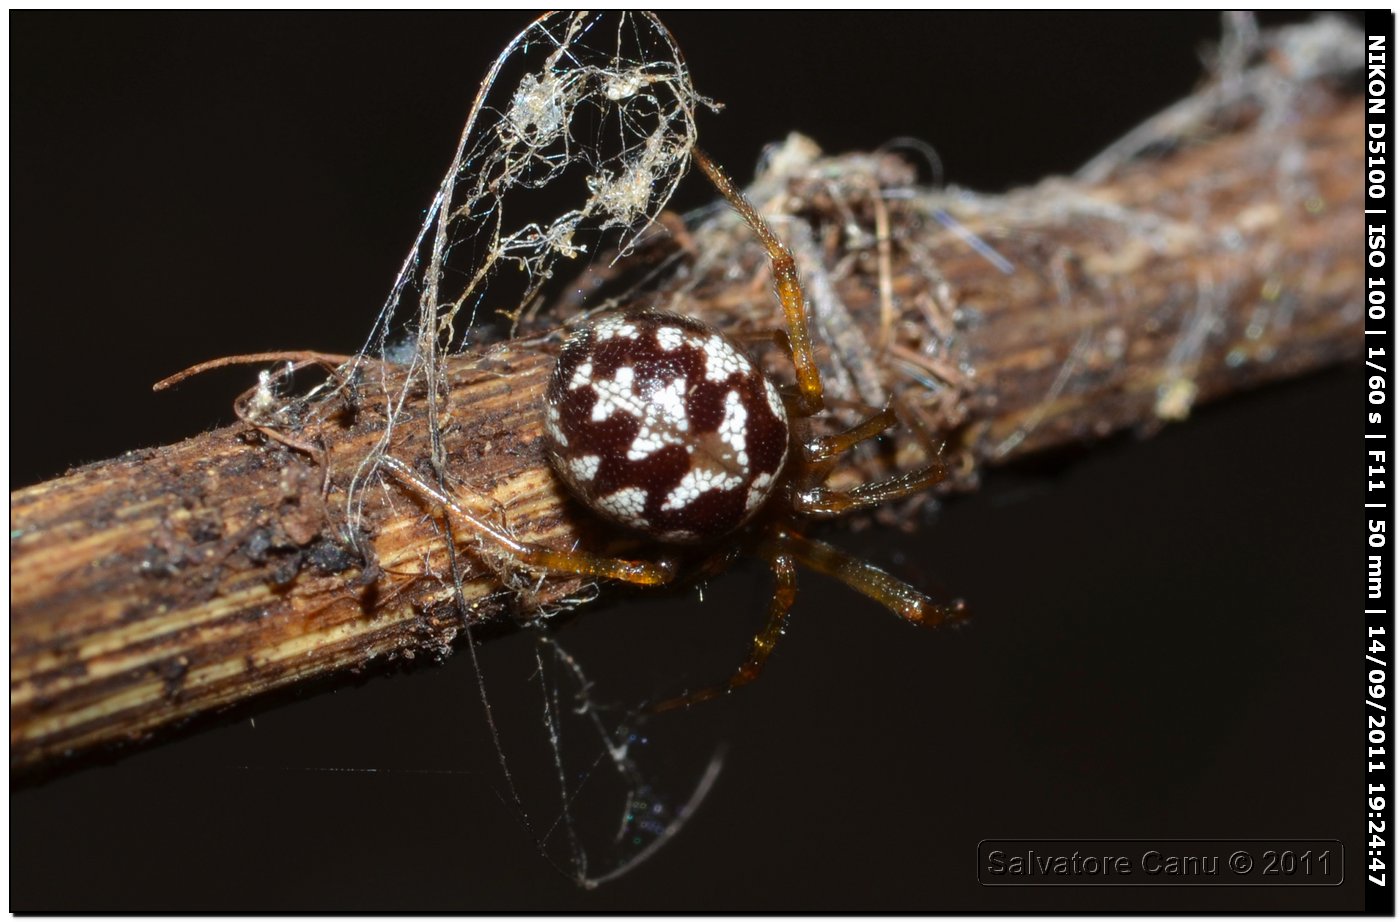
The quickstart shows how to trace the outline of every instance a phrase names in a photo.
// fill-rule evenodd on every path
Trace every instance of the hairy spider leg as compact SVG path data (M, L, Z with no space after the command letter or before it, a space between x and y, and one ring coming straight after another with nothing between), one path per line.
M523 566L544 571L610 579L638 585L653 586L668 583L676 576L678 566L672 561L647 562L608 557L575 550L557 550L517 540L495 524L463 507L444 492L423 479L400 460L386 455L380 461L402 484L439 505Z
M769 561L775 575L775 589L770 603L768 619L763 629L755 636L750 654L727 681L665 700L651 708L655 713L684 708L725 695L755 680L760 674L767 660L786 628L788 615L796 597L797 588L796 569L793 557L787 553L779 552L772 555Z
M696 162L709 179L755 233L768 253L775 289L786 318L789 349L796 373L801 415L809 416L820 412L824 406L822 381L813 350L803 292L791 253L732 180L697 147L693 152Z

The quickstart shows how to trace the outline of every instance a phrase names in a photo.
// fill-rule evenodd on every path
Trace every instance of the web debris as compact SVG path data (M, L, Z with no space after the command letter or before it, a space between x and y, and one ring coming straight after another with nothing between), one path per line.
M327 397L354 386L352 401L383 400L385 424L376 444L364 455L346 492L345 538L359 548L366 495L376 489L393 499L388 474L413 467L391 453L409 396L423 395L433 477L446 497L464 482L464 471L450 472L442 440L453 414L444 368L447 357L496 337L501 317L513 329L552 274L559 259L575 259L611 235L624 256L660 213L688 168L696 137L695 110L716 104L698 94L672 35L654 14L566 12L543 15L512 40L492 64L475 98L449 168L432 199L363 349L324 386ZM563 830L570 852L565 873L587 888L623 873L643 860L673 834L707 790L719 765L713 761L690 800L677 811L652 792L627 745L639 721L633 716L610 728L604 721L577 663L550 638L545 645L552 653L538 662L544 699L544 722L561 784L562 812L543 836L536 835L508 762L477 659L458 539L446 518L439 526L449 568L441 577L452 586L508 799L543 853L557 828ZM607 768L625 788L622 830L614 862L594 871L572 814L579 790L565 771L562 734L570 714L586 717L603 748L578 785ZM544 677L556 668L577 685L571 707ZM502 585L522 587L529 574L502 572ZM648 805L646 823L636 807L643 799ZM495 569L502 565L487 553L482 561ZM518 270L509 280L500 270Z
M443 487L447 469L440 435L449 413L442 364L448 355L484 341L491 333L483 315L488 284L505 267L517 268L524 285L518 297L506 299L499 286L491 291L495 311L514 323L551 276L557 261L587 253L589 233L619 235L618 251L624 254L657 216L687 170L697 134L694 116L699 105L716 106L697 93L674 38L655 15L574 12L543 15L517 36L495 60L477 94L449 168L428 208L364 347L343 377L362 367L377 371L389 421L376 447L365 456L347 493L347 522L359 522L365 489L376 479L407 395L421 388L425 392L434 471ZM571 199L559 214L558 194Z
M558 782L559 811L555 820L538 839L542 850L555 866L586 890L621 877L650 858L677 833L708 794L722 767L723 748L714 752L688 799L674 807L670 797L657 790L637 761L637 750L645 750L650 742L644 730L646 715L633 712L615 721L608 718L609 709L594 699L591 683L578 660L541 627L535 630L536 673L544 706L543 713ZM622 809L606 842L586 841L576 816L577 802L589 787L599 785L594 773L604 764L611 768L611 781L620 786ZM566 863L561 867L550 855L549 847L554 837L562 838L568 850ZM596 753L583 767L567 763L565 752ZM565 732L577 732L588 739L578 743L565 743ZM606 866L597 871L592 865L591 856L606 856Z

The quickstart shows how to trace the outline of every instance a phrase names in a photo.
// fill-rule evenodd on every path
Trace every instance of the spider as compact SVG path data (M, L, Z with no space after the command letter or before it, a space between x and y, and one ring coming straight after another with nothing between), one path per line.
M727 537L740 536L773 570L776 583L765 626L755 637L748 656L727 681L661 701L654 711L685 707L733 691L758 677L784 630L797 592L797 564L838 579L912 623L931 627L962 613L962 604L940 605L887 572L800 532L802 520L873 507L923 490L944 479L942 463L840 492L824 485L841 454L897 425L890 405L834 436L813 436L811 420L825 410L823 384L813 352L803 292L790 252L731 179L698 149L694 160L765 246L787 330L774 336L792 360L797 388L782 392L735 340L693 318L646 309L626 309L594 318L574 331L562 347L546 393L546 453L558 477L592 512L659 542L681 548L711 548ZM675 560L635 561L527 544L461 506L392 457L384 460L390 471L467 523L521 565L540 571L608 578L640 586L671 582L681 572ZM732 541L710 561L733 557Z

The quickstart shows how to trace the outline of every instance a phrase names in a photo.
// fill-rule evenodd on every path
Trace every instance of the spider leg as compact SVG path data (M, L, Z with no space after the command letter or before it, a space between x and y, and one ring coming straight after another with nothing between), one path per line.
M877 481L861 484L847 491L835 490L819 485L793 490L793 505L797 514L828 517L874 507L924 491L945 479L949 471L940 463Z
M940 461L920 469L857 486L848 491L833 490L822 485L838 458L859 443L875 437L898 424L899 419L892 403L848 429L830 436L810 436L799 441L804 464L797 474L793 491L793 510L800 515L831 516L876 506L922 491L942 481L947 475L946 466Z
M892 407L887 406L850 428L834 435L819 437L810 437L801 441L801 449L805 460L810 464L817 464L833 460L861 442L866 441L897 425L898 419Z
M795 495L802 495L820 487L836 464L842 454L859 443L875 437L897 423L892 408L887 406L849 429L831 436L814 436L810 434L810 424L804 419L797 419L795 432L801 435L793 440L801 457L801 463L797 465L793 479Z
M683 708L727 694L755 680L760 674L768 658L785 630L789 612L794 602L797 590L796 569L793 557L779 549L770 558L776 583L770 605L768 619L763 629L755 636L750 654L726 682L685 693L663 701L653 707L654 713Z
M697 147L693 152L695 160L705 174L754 232L768 253L776 291L786 319L789 349L796 373L801 409L804 415L814 415L824 407L822 381L814 354L803 292L791 253L731 179Z
M786 553L807 568L834 578L884 606L897 615L914 624L931 627L962 616L964 608L961 601L942 606L892 575L829 544L804 537L786 529L780 529L771 541L778 553Z
M523 566L544 571L610 579L640 585L660 585L670 581L676 576L677 568L673 561L645 562L608 557L575 550L558 550L520 541L492 522L466 509L437 487L427 482L400 460L386 455L380 461L401 483L436 503L456 518L470 525L473 530Z

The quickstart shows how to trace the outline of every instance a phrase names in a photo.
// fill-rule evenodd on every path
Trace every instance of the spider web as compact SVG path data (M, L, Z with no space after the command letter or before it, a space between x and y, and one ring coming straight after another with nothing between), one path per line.
M660 212L689 166L696 138L695 109L716 104L697 94L679 50L667 28L652 14L568 12L543 15L512 40L491 65L471 108L453 156L362 350L322 390L326 399L356 381L354 400L382 400L387 422L376 444L364 455L346 493L346 538L357 545L367 492L389 482L383 470L410 395L423 395L437 485L445 491L463 479L450 473L442 438L447 406L446 358L512 332L560 263L606 247L625 255ZM546 859L585 888L615 878L641 863L674 834L707 791L719 768L713 756L688 796L674 797L650 781L637 760L647 748L641 715L597 702L582 666L539 623L544 612L532 613L523 623L537 629L533 671L557 790L551 806L521 792L486 690L462 588L458 543L449 526L442 536L484 711L505 786L503 798L512 805ZM507 586L520 582L520 574L502 574Z
M533 829L544 857L587 890L620 877L649 859L677 833L710 791L722 765L723 749L713 751L687 799L681 801L656 780L661 773L645 768L641 760L655 750L644 713L603 703L578 659L545 630L534 631L535 672L560 804L548 828Z
M688 168L696 137L695 108L713 104L696 93L681 55L667 28L652 14L547 14L530 25L496 58L477 94L452 160L385 301L360 359L376 359L391 418L376 449L367 455L348 494L352 522L357 514L363 486L373 475L394 434L394 421L408 393L425 388L435 467L440 478L445 468L440 436L444 358L492 335L477 323L486 306L487 285L505 266L517 269L524 288L511 297L496 285L489 294L497 312L514 323L550 278L559 258L572 259L588 252L587 235L617 234L623 254L658 214ZM397 387L389 385L389 364L408 366Z

